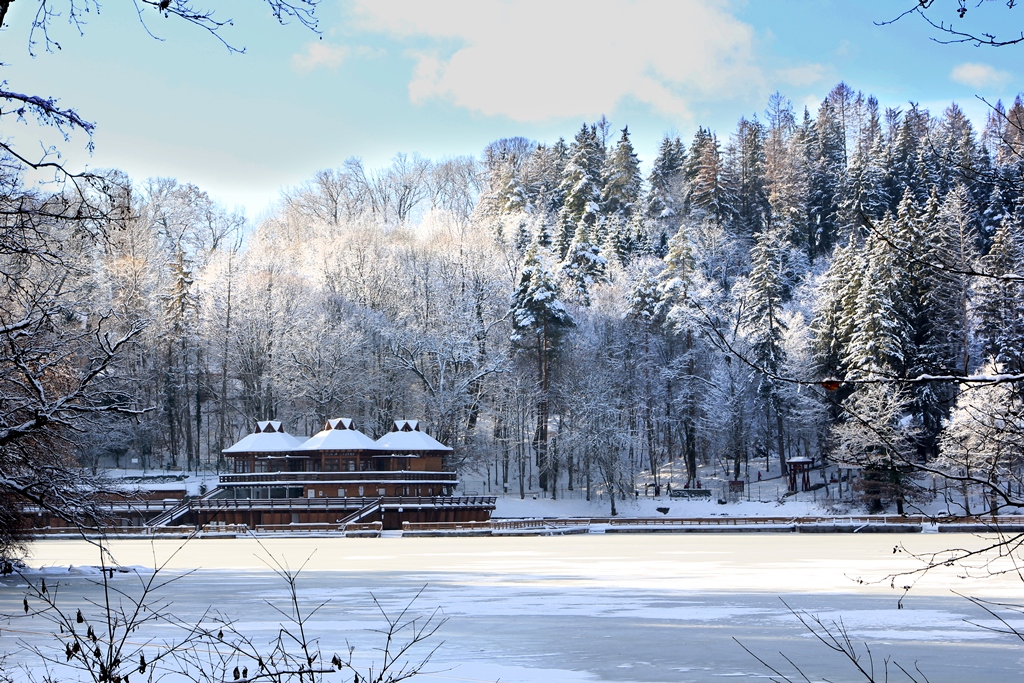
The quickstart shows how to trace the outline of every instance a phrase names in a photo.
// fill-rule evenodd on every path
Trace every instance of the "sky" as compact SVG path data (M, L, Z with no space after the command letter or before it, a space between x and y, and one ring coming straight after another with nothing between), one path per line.
M172 177L198 185L228 209L241 209L253 220L270 211L284 189L302 184L320 170L359 156L370 169L386 165L399 152L437 159L464 155L479 156L488 142L518 135L542 142L571 138L581 125L605 116L615 130L627 126L641 160L650 163L664 134L679 135L688 144L698 126L709 127L725 140L741 116L762 115L769 95L777 91L811 114L838 81L877 97L883 107L904 107L913 101L937 114L955 100L981 128L988 108L980 99L1011 101L1024 87L1023 46L998 48L940 44L930 39L937 34L916 16L879 26L916 0L324 0L317 8L319 35L295 22L280 27L265 4L240 0L210 2L218 18L234 20L221 37L245 53L235 54L204 30L119 2L89 6L81 32L67 23L68 0L58 0L49 35L61 45L47 52L37 30L33 47L29 32L39 2L13 2L0 38L0 69L10 90L55 98L96 124L92 153L83 134L64 140L30 123L6 123L2 133L25 150L52 143L72 169L120 168L139 182L151 177ZM985 28L1024 25L1024 9L1009 10L999 1L969 11Z

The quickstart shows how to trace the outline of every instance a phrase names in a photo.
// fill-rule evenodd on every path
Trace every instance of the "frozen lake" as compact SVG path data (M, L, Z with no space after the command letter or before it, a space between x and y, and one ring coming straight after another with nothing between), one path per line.
M915 560L892 549L901 542L917 553L980 542L976 538L940 535L673 534L498 538L273 539L264 541L265 549L295 568L305 563L299 582L301 600L308 606L330 600L311 623L325 653L345 651L346 638L367 654L376 642L368 631L381 625L370 592L391 612L401 607L423 586L427 588L414 609L422 614L440 606L448 620L436 642L444 641L422 682L493 681L532 683L542 681L705 681L711 679L765 680L768 672L732 639L789 672L780 651L799 664L812 680L857 681L853 668L812 639L779 599L830 621L841 618L853 640L869 643L879 672L886 656L910 668L916 663L933 683L971 680L1020 681L1024 647L1019 640L967 623L996 624L984 612L950 591L1024 603L1024 583L1011 575L982 581L960 579L952 569L923 577L897 610L900 592L887 583L866 583L915 566ZM276 625L266 602L280 603L286 596L284 587L259 557L266 555L253 540L192 540L169 563L170 570L200 569L173 585L174 612L197 619L210 604L235 619L239 630L267 640ZM43 567L49 583L59 579L69 600L99 596L98 589L67 566L97 565L97 552L83 541L43 541L33 546L32 566ZM122 564L149 567L171 555L177 542L115 541L113 551ZM20 619L0 628L0 641L7 652L17 651L16 631L34 640L32 620ZM21 612L22 590L9 578L0 587L0 610L8 614ZM134 578L119 574L114 581L126 587Z

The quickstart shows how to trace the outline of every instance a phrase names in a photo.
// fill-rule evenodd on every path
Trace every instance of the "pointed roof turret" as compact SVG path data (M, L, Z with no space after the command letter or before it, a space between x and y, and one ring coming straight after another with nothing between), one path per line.
M370 438L352 426L354 422L349 418L335 418L327 421L324 429L300 445L297 450L304 451L318 451L323 450L336 451L353 451L366 450L379 451L380 447Z
M303 441L284 430L281 421L259 421L254 433L248 435L236 443L221 452L228 454L251 453L276 453L294 451Z
M419 420L395 420L393 430L376 441L377 446L385 451L402 453L409 452L450 452L454 450L419 430Z

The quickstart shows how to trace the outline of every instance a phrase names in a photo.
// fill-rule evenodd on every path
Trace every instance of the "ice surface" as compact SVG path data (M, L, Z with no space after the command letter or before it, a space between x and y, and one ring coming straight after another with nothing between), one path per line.
M388 613L396 613L426 584L414 611L424 615L439 606L448 620L441 634L444 642L423 681L584 682L599 681L662 682L705 681L720 677L741 680L764 680L767 672L732 639L781 667L780 651L804 666L812 680L855 681L854 671L815 642L782 602L820 617L825 623L842 621L855 642L869 641L878 666L887 655L911 667L917 661L933 683L970 680L1019 681L1020 641L968 624L988 618L979 608L949 593L949 586L968 589L952 572L923 579L897 609L900 592L886 583L862 585L850 579L851 572L874 579L911 565L910 557L892 552L895 543L903 542L922 550L969 543L972 538L950 535L805 537L788 534L720 536L409 539L286 539L265 541L265 548L295 568L306 565L300 577L300 601L306 609L327 601L309 624L324 652L343 651L348 640L369 657L378 643L370 629L382 626L371 592ZM194 541L173 557L174 571L204 567L173 585L173 611L196 620L210 606L236 620L236 627L261 642L269 642L278 624L267 603L283 604L286 588L257 555L262 550L250 541ZM48 566L47 581L50 586L61 564L88 565L91 548L77 542L45 541L34 546L34 564ZM166 558L176 546L169 542L117 541L112 552L124 562L143 566L147 557ZM70 573L59 579L61 593L74 608L100 596L95 578ZM22 594L14 578L0 582L0 612L19 614ZM976 586L1001 599L1024 601L1020 583L1005 579ZM27 640L43 624L17 617L0 628L5 644L17 633ZM131 574L115 574L114 582L121 588L131 586ZM171 628L163 627L158 636L169 637Z

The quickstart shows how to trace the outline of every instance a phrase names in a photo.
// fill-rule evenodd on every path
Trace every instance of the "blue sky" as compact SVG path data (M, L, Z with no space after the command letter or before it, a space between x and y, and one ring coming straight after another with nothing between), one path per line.
M88 17L83 36L59 17L52 28L61 50L28 52L28 30L36 4L13 2L3 34L3 75L12 90L56 97L97 124L94 153L85 152L86 139L55 140L71 167L120 168L136 179L165 175L199 185L227 207L243 207L251 218L268 208L281 191L355 155L372 167L383 165L398 151L434 158L478 154L491 140L518 135L546 142L573 135L582 123L605 115L616 129L628 124L641 159L649 162L664 133L680 134L688 143L698 125L709 126L725 139L740 117L762 112L769 95L776 90L811 111L838 81L877 96L883 106L900 107L913 100L937 113L954 100L981 126L986 108L976 97L1010 100L1024 87L1021 59L1024 47L988 48L934 43L928 28L914 16L890 26L875 26L915 0L663 0L606 1L542 0L326 0L318 7L322 37L295 25L280 27L256 1L216 2L218 16L235 19L223 36L247 52L233 55L204 31L148 13L149 36L129 3L105 3ZM9 124L3 132L22 147L38 145L39 129ZM999 25L1024 15L998 7L975 10L971 16Z

